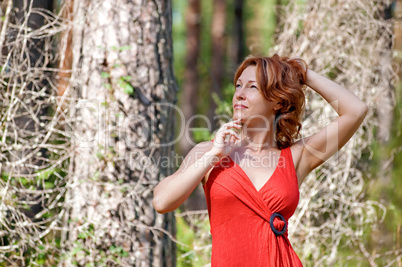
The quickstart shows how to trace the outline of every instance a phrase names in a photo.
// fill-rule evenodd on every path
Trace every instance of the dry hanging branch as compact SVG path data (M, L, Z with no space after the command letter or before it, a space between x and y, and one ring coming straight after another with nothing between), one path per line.
M0 261L13 266L66 264L71 265L146 266L164 264L169 267L175 263L173 228L175 223L170 223L173 213L165 215L156 214L151 205L153 186L171 171L171 164L161 165L161 159L168 157L172 149L173 129L173 106L176 91L171 63L171 22L170 1L127 2L105 1L64 1L59 12L54 14L51 4L54 0L42 1L15 0L1 3L1 11L5 18L0 26L1 64L0 118L2 125L0 133L0 166L1 170L0 189Z
M3 1L1 8L4 13L0 37L1 54L0 59L0 119L1 123L0 134L0 169L1 173L0 186L0 260L7 265L17 266L55 264L59 256L60 242L60 229L64 212L61 205L65 192L65 181L70 154L69 133L63 130L69 122L64 120L65 116L57 96L58 89L54 82L58 57L54 42L58 34L64 30L63 18L58 14L51 13L51 1L42 1L40 6L34 1Z

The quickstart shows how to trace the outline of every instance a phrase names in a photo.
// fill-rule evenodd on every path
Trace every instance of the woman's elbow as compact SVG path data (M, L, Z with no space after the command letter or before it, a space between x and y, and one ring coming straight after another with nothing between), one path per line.
M152 201L152 204L154 208L157 212L162 214L166 213L163 203L164 202L160 200L160 199L155 196L154 197Z
M358 113L363 120L366 116L368 112L368 107L366 103L362 102L361 103L358 108Z
M164 200L157 196L154 196L153 201L152 199L152 204L154 208L158 213L163 214L164 214L173 210L175 209L169 209L169 208L167 204Z
M362 121L363 121L366 116L368 112L368 108L367 104L360 100L359 100L349 105L349 112L348 110L349 116L350 116L361 122Z

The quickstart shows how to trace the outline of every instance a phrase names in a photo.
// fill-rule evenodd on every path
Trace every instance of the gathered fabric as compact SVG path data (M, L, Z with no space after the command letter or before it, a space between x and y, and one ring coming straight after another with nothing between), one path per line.
M212 256L211 261L212 267L227 266L251 266L255 267L262 266L303 266L288 240L287 222L294 213L299 201L299 188L290 148L281 150L278 163L272 175L260 190L257 190L241 167L234 162L230 157L226 157L222 161L215 165L209 176L208 180L203 187L205 192L209 215L212 238ZM276 234L272 228L276 229Z

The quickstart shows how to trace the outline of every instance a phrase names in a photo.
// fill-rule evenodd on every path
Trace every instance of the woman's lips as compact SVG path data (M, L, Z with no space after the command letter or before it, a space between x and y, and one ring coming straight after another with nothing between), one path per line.
M234 107L234 109L242 109L249 108L247 106L239 104L235 104Z

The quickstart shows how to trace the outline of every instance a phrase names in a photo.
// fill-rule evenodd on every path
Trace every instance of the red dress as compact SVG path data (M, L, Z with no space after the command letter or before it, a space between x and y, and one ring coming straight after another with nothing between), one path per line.
M296 209L299 199L298 183L290 148L282 149L276 169L270 178L258 192L243 170L230 157L226 157L214 167L210 174L207 182L204 186L208 209L212 236L212 267L225 266L250 266L254 267L263 266L302 266L301 262L292 247L287 236L287 229L285 225ZM281 231L285 232L282 236Z

